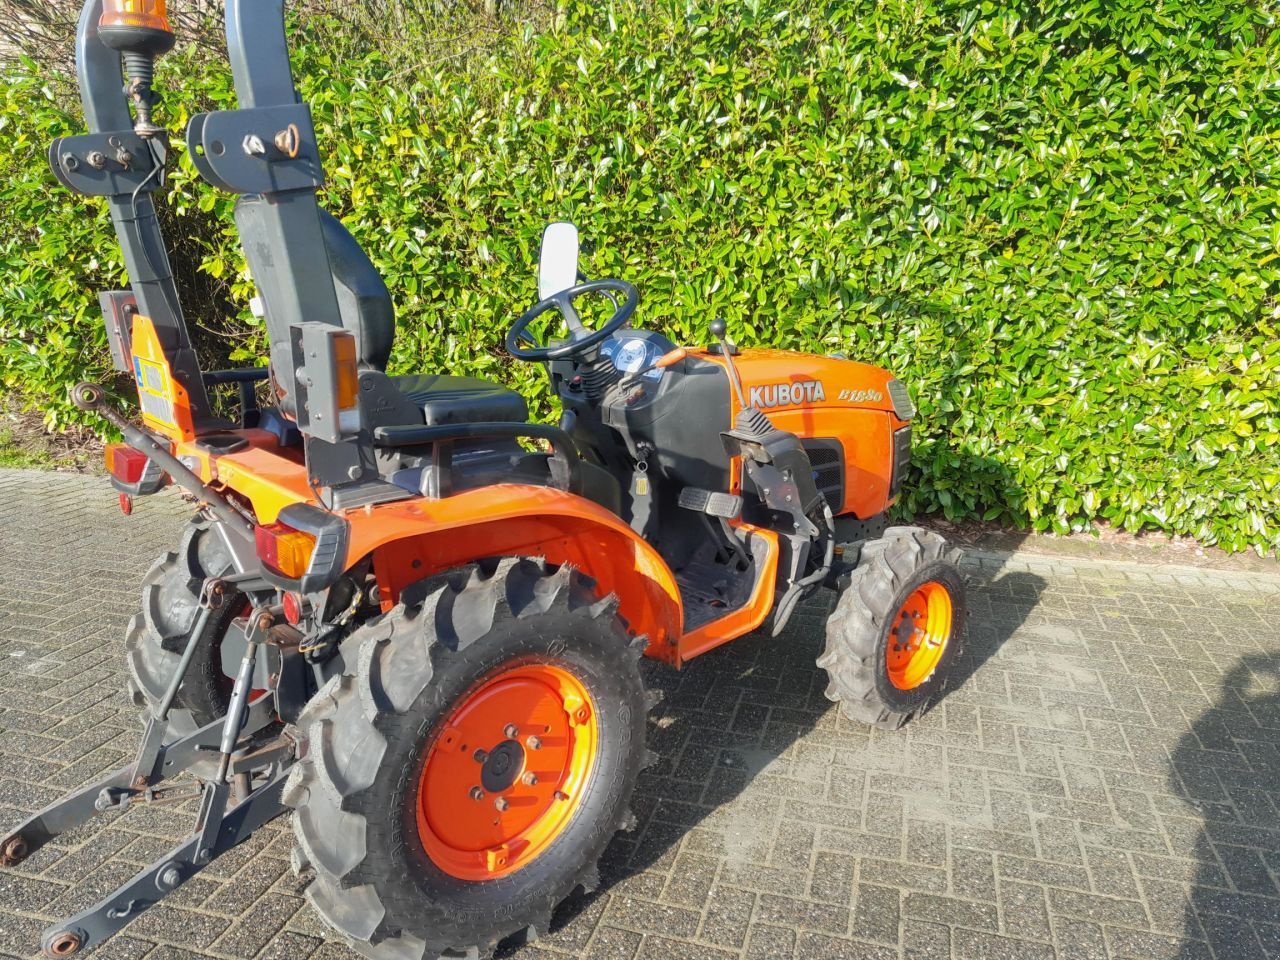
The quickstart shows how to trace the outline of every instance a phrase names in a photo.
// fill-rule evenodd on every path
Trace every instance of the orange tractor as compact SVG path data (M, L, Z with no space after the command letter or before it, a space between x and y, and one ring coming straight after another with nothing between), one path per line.
M716 321L709 347L682 346L635 326L638 291L624 280L582 280L574 227L555 223L544 233L537 304L514 321L505 344L515 359L543 365L563 412L556 426L530 422L522 396L498 384L459 375L385 373L395 327L391 295L365 253L315 199L324 176L312 121L291 80L281 0L226 0L226 31L239 108L195 115L186 133L189 154L211 186L238 194L235 216L271 343L263 369L201 372L184 323L151 195L164 184L168 136L154 121L153 61L173 44L162 0L86 0L77 38L78 75L89 133L55 141L49 161L65 187L107 199L132 287L100 295L115 361L137 383L142 427L113 410L99 386L80 384L73 400L109 420L124 437L105 457L122 505L174 483L200 504L177 547L154 562L126 636L131 694L146 723L134 761L32 816L0 842L0 863L15 866L51 839L99 814L175 798L171 777L195 775L200 809L190 837L89 910L49 927L40 946L52 958L88 951L273 817L291 810L297 868L310 871L309 901L356 950L379 960L480 956L504 938L543 931L557 902L596 881L596 862L615 831L630 828L629 798L648 754L641 655L674 667L751 631L780 632L803 598L825 587L840 591L818 667L830 674L827 695L858 721L894 729L938 697L961 644L966 600L954 553L935 533L884 524L908 466L913 408L906 388L884 371L840 358L736 348ZM209 394L230 383L240 390L238 423L217 416ZM590 326L583 318L590 305L608 317Z

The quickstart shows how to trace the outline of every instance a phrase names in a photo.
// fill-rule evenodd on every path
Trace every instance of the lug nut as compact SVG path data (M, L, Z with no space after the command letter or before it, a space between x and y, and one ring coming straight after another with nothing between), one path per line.
M554 794L555 799L562 801L566 801L569 799L568 794L561 790L556 790Z
M530 736L527 740L527 744L530 749L535 750L540 749L542 744L540 738L536 736Z
M507 724L503 731L505 736L513 739L518 736L518 727L514 724Z
M473 786L469 792L469 796L475 801L479 801L483 799L485 795L483 789L479 786Z
M506 811L510 803L503 797L498 797L495 801L495 808L500 812Z
M530 770L522 775L522 783L528 786L532 786L538 784L538 779L535 773Z
M489 756L486 751L478 748L473 754L473 758L476 763L484 764Z

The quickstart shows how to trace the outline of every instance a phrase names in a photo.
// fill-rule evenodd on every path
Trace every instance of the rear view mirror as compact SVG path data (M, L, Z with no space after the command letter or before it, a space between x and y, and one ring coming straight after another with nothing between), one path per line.
M539 268L539 298L544 300L576 285L577 279L579 240L577 227L570 222L554 222L545 227L542 239Z

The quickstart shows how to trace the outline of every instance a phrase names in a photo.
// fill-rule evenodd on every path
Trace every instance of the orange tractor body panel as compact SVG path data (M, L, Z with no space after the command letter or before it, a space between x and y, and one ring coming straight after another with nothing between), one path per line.
M195 437L190 400L186 389L172 375L170 365L154 324L148 317L137 313L133 319L131 328L132 370L137 390L144 425L175 441L189 441Z
M677 665L756 629L764 623L773 609L779 554L778 536L776 532L747 524L741 524L739 529L764 539L768 547L761 573L747 602L740 608L719 619L703 625L681 638L678 646L679 660Z
M893 432L909 424L895 413L888 389L892 374L881 368L839 358L808 355L781 350L744 348L734 359L748 403L764 411L779 429L791 432L802 439L828 437L839 439L844 449L845 499L836 514L854 514L863 520L881 513L894 502L889 493L893 465L892 444ZM693 356L724 366L721 354L703 349L689 352ZM733 492L740 492L741 471L736 466L732 472ZM731 398L732 415L736 416L739 408L736 399Z
M777 533L745 523L737 524L744 533L764 539L765 569L747 603L723 617L683 634L683 605L673 573L653 547L613 514L585 498L543 486L501 484L462 492L439 500L417 498L342 511L352 525L345 570L371 555L384 611L392 608L405 587L423 578L482 558L498 556L540 556L553 563L569 564L593 576L604 593L614 593L631 630L649 639L646 654L675 666L761 626L772 609L778 554ZM231 490L247 500L260 523L270 524L287 504L316 502L297 463L280 449L270 432L241 431L251 447L215 457L192 442L175 444L175 454L194 464L202 479L225 492Z
M281 509L292 503L315 502L315 496L307 485L305 468L285 450L280 448L274 435L263 430L241 430L238 435L249 441L250 446L233 453L215 455L193 442L179 443L174 446L174 454L189 463L204 482L239 494L251 503L256 520L261 524L274 523Z

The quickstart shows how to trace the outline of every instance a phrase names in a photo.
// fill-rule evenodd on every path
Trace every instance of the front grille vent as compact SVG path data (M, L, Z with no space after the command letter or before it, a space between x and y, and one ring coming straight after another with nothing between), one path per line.
M812 465L815 483L818 489L824 496L833 513L839 514L843 506L845 471L843 449L841 443L834 438L804 439L802 443Z
M910 425L899 428L893 435L893 460L890 484L888 493L890 497L896 496L900 491L907 469L911 463L912 441L912 429Z
M911 398L908 388L902 383L895 379L889 379L887 388L895 413L901 421L910 421L916 416L916 408Z

